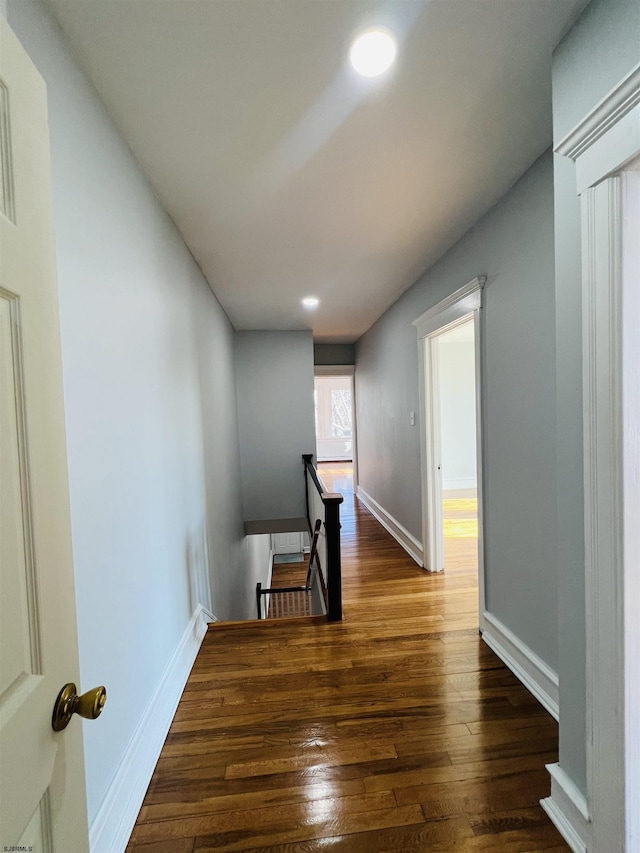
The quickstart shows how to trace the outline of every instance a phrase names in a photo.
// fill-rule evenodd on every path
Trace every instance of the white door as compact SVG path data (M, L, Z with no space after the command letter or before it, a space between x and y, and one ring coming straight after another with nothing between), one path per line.
M46 95L45 84L0 13L0 585L0 843L5 851L15 846L60 853L86 853L88 840L81 725L77 717L58 735L52 731L51 718L55 699L66 681L78 683L78 657L71 544L51 190Z
M275 555L294 554L302 553L303 549L303 534L300 532L290 532L286 533L273 534L273 550Z

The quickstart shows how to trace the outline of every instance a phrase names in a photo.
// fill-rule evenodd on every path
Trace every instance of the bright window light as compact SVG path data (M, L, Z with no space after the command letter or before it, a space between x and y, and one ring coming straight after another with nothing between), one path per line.
M360 74L367 77L372 77L382 74L391 66L395 59L397 51L396 42L392 35L383 30L369 30L358 36L352 44L350 51L350 60L355 70Z
M306 297L302 299L302 304L307 310L312 310L318 307L319 303L319 298L311 296L310 297Z

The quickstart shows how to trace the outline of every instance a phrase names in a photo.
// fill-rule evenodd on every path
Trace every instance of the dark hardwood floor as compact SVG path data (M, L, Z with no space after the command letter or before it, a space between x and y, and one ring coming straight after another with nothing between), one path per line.
M469 535L472 504L450 507L449 517L468 522L448 527L445 574L429 575L419 568L375 520L351 498L348 473L339 469L321 471L328 486L345 494L343 513L344 622L328 624L322 617L211 625L191 674L131 838L127 853L180 853L234 851L381 853L395 851L503 851L509 853L569 850L538 804L550 789L545 764L557 760L557 724L480 640L477 629L477 585L473 536Z

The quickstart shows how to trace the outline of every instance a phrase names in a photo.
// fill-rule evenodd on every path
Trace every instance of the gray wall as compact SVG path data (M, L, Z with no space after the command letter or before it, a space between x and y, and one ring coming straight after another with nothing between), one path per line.
M356 377L359 484L418 539L422 540L419 429L409 425L409 411L419 412L417 342L412 320L478 275L486 274L484 322L484 433L487 608L555 670L557 666L555 459L555 362L552 157L547 152L485 217L399 299L357 344Z
M640 3L636 0L592 0L574 26L555 49L553 56L552 86L553 90L553 122L554 144L558 142L581 121L588 112L624 77L640 62Z
M46 80L49 100L73 546L82 685L107 684L110 702L98 725L85 728L88 816L93 820L128 744L186 628L199 600L223 618L253 614L254 577L267 570L268 536L248 543L243 536L233 358L234 330L103 107L69 56L57 27L41 3L10 0L7 18Z
M313 345L311 331L287 332L245 331L236 335L236 372L243 506L245 521L266 520L285 518L302 518L306 516L302 453L315 453L315 434L313 392Z
M319 365L355 365L355 348L354 344L314 344L314 364Z
M568 159L556 155L554 162L555 214L557 390L558 584L560 707L560 763L582 791L586 791L584 564L581 357L581 264L580 205L576 192L574 166ZM640 3L636 0L595 0L586 9L574 27L555 50L553 60L553 97L554 141L558 142L640 61Z

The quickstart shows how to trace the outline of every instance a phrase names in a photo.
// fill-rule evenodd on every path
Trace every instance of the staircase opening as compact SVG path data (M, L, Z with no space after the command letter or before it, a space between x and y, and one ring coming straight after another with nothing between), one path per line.
M319 475L311 454L303 454L302 459L303 463L306 513L309 547L308 558L297 550L305 541L305 535L281 534L272 540L280 553L273 555L269 582L265 588L258 582L256 589L257 619L325 615L331 621L340 621L342 617L342 603L340 506L344 500L342 494L329 491Z

